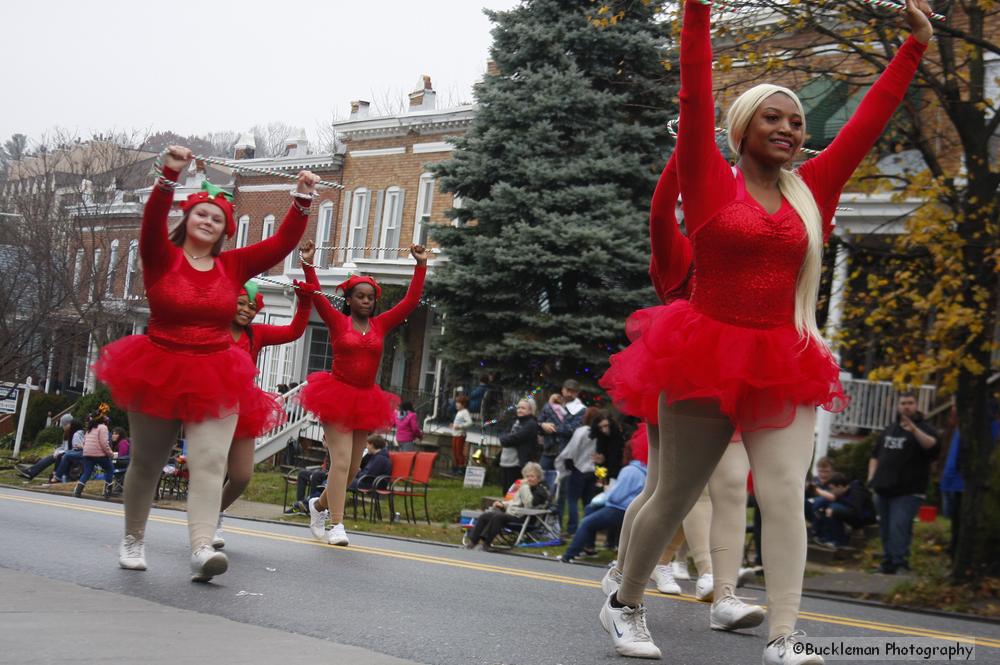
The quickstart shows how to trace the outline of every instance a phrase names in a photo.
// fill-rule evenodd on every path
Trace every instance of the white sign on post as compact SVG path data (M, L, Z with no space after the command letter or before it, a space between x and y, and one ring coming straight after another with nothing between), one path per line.
M0 414L12 414L16 413L17 401L19 390L18 384L6 382L0 382Z
M463 485L464 488L483 488L486 474L486 467L469 464L466 467Z

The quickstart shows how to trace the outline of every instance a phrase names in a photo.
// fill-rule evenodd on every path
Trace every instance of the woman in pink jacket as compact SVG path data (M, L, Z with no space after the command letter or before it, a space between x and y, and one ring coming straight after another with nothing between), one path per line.
M396 430L396 441L402 451L411 451L415 450L414 442L420 440L423 434L420 428L415 411L411 402L407 401L401 403L398 410L394 415Z
M99 412L95 412L89 415L85 429L83 453L83 472L74 490L74 496L80 498L86 483L90 478L95 466L100 466L104 472L105 485L103 496L110 496L114 471L113 452L110 443L110 436L106 416Z

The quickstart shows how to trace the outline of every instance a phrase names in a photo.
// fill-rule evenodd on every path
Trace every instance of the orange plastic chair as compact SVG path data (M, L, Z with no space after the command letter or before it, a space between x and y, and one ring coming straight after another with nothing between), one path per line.
M405 483L409 477L418 453L414 452L390 452L390 458L392 462L392 467L388 479L384 476L373 481L372 499L373 503L372 508L373 514L381 514L381 507L380 500L382 496L387 496L389 508L389 522L395 521L394 489L398 483Z
M423 497L426 522L430 524L427 498L433 466L438 455L436 452L421 452L416 454L416 459L414 463L411 477L402 484L402 490L394 483L393 495L403 498L407 519L416 522L415 508L414 503L416 497Z

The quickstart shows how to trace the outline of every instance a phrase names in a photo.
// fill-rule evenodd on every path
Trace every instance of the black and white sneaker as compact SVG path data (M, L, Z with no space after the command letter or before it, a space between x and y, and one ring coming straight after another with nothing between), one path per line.
M646 609L643 604L635 608L628 607L616 608L611 605L612 594L607 597L601 609L599 616L602 626L611 636L616 652L620 655L630 657L653 659L660 659L662 655L660 649L653 643L646 624L645 615Z

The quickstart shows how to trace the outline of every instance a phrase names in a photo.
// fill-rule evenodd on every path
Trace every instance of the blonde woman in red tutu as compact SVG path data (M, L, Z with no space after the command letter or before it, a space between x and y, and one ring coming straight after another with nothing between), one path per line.
M685 3L680 49L681 73L680 118L676 151L678 180L697 275L691 296L645 313L631 325L642 329L631 345L611 358L613 384L626 385L639 402L631 411L646 415L656 399L660 470L656 488L634 516L619 589L607 597L599 616L620 656L661 658L646 625L642 593L662 551L724 455L735 429L741 430L754 477L756 494L766 518L763 535L764 565L768 586L769 638L761 659L764 665L822 665L823 658L800 652L796 628L806 550L805 525L801 513L804 479L811 460L816 406L837 410L847 405L836 362L818 333L815 314L823 244L832 229L832 219L843 186L876 141L903 98L933 32L925 0L907 0L905 19L912 33L865 96L854 115L826 150L793 171L788 168L806 137L805 112L793 91L770 84L755 85L736 100L727 116L729 146L738 159L734 169L720 153L715 142L715 107L712 90L709 6L694 0Z
M150 316L146 334L127 336L104 347L94 368L97 378L108 386L115 402L128 411L133 446L124 488L125 534L119 550L119 566L135 570L146 570L144 532L160 474L183 428L188 444L187 461L190 477L187 506L193 581L205 582L228 569L228 558L211 546L220 504L227 456L241 408L260 399L254 381L256 370L248 354L234 346L230 330L239 292L248 279L278 263L295 248L306 227L308 205L319 177L306 171L300 172L294 201L276 235L246 248L222 251L225 239L235 232L233 208L225 193L209 184L181 204L184 215L179 225L169 232L168 219L178 175L187 168L194 155L188 148L169 146L161 173L144 208L139 245Z
M372 277L354 275L337 287L344 292L346 301L340 313L324 298L314 298L314 305L329 329L334 360L331 372L315 372L309 375L300 397L301 404L322 422L330 460L327 488L321 496L309 501L310 527L314 537L334 545L348 546L349 540L343 525L344 507L348 482L357 472L367 437L371 431L390 427L400 398L383 390L374 382L381 360L385 336L408 317L418 305L426 275L427 251L422 245L412 245L409 252L418 263L405 296L395 307L380 315L373 314L382 289ZM313 266L305 265L306 281L317 283ZM325 519L328 510L333 526L328 536L325 530Z

